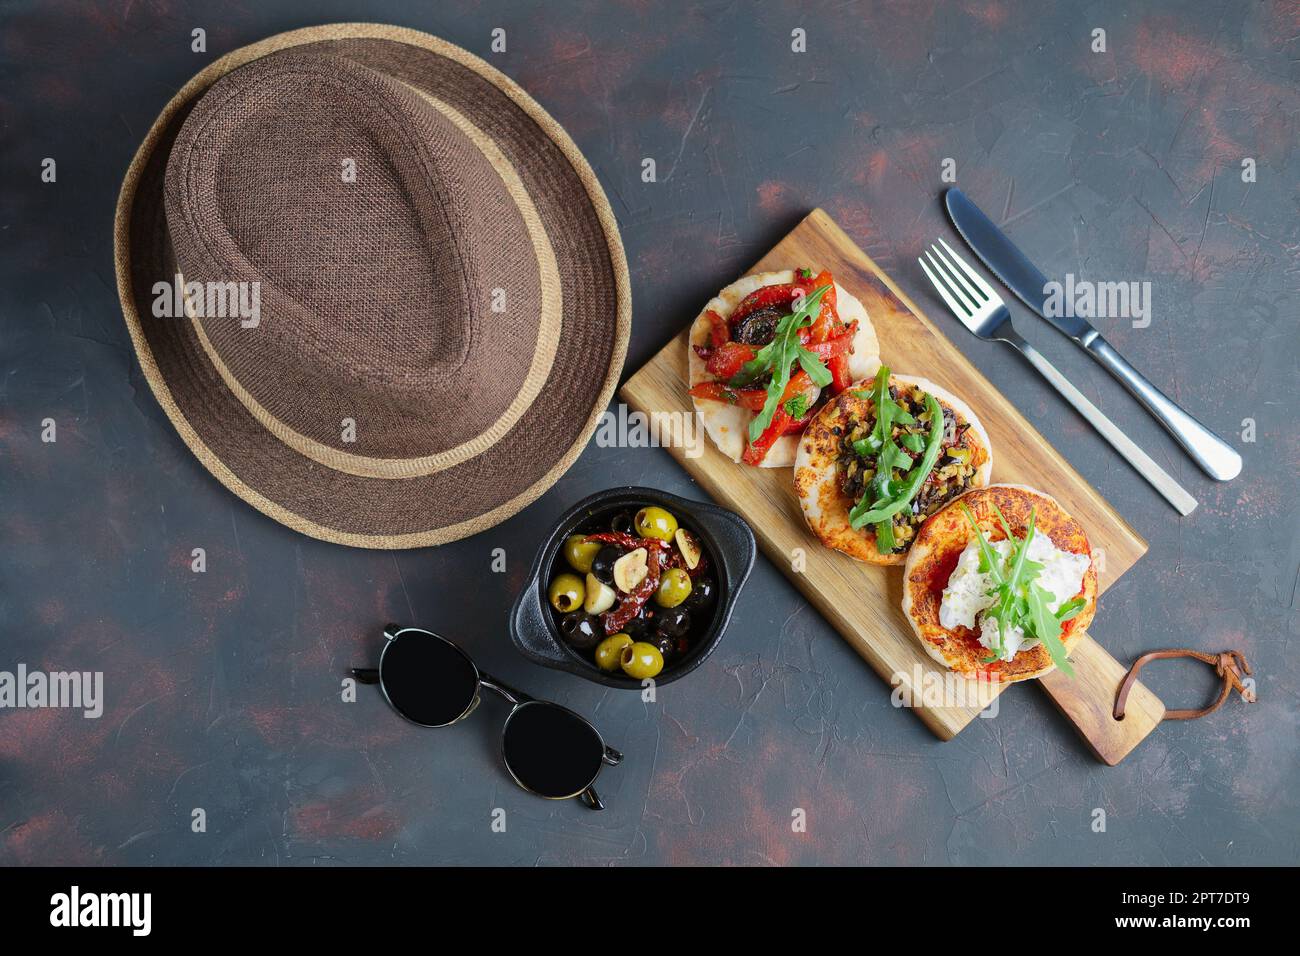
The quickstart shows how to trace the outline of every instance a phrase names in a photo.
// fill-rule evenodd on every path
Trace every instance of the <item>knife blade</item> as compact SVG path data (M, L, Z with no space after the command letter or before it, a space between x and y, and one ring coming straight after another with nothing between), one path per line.
M1074 316L1052 316L1046 309L1048 280L1004 233L964 193L954 187L945 192L945 205L959 234L990 271L1028 307L1070 338L1085 345L1090 333L1096 334L1097 330L1084 319Z
M1236 477L1243 467L1242 455L1162 392L1139 372L1086 320L1076 315L1055 315L1059 310L1045 308L1049 295L1048 280L1004 233L970 200L956 187L946 190L945 204L954 225L966 244L991 272L1029 308L1076 343L1113 376L1156 418L1204 471L1217 480L1226 481Z

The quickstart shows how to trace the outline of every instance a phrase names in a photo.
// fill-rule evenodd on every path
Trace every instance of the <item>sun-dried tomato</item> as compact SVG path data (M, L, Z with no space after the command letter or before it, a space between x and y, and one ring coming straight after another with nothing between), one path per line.
M658 588L661 570L662 549L667 546L663 542L656 539L640 539L644 543L638 546L647 546L647 574L632 592L624 596L616 608L602 615L605 633L611 635L619 633L627 623L635 617Z

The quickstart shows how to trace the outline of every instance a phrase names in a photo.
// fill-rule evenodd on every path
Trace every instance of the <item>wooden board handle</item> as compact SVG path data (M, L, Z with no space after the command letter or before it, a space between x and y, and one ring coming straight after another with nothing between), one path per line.
M1140 682L1134 683L1123 721L1114 720L1112 709L1115 695L1127 669L1086 633L1071 649L1070 658L1074 671L1073 678L1058 670L1040 678L1039 682L1055 705L1066 717L1099 759L1111 766L1116 765L1160 723L1166 710L1160 699Z

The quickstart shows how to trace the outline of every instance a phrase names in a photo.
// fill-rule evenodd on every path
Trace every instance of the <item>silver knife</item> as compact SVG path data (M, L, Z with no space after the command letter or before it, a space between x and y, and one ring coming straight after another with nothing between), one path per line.
M1236 477L1242 469L1242 458L1236 450L1170 399L1132 366L1082 317L1050 314L1044 307L1049 295L1047 279L988 217L957 188L949 188L945 195L945 204L956 229L979 259L1027 306L1076 343L1124 385L1170 433L1205 472L1217 480L1226 481Z

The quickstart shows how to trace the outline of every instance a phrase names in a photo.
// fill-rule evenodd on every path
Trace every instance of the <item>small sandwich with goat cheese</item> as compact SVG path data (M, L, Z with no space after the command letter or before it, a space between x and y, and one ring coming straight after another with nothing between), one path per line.
M1057 668L1072 674L1066 655L1094 618L1097 600L1097 570L1084 528L1050 496L1022 485L996 484L966 492L931 517L919 530L906 562L902 608L927 653L948 668L972 678L1008 682L1040 677Z

